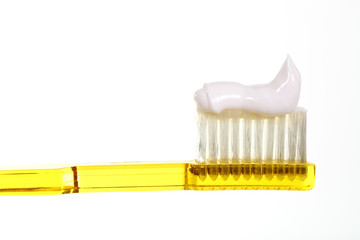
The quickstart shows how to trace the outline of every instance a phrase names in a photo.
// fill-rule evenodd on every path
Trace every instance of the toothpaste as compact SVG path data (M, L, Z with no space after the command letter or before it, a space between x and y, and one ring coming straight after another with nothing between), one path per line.
M301 84L301 77L299 72L290 57L288 56L274 80L267 84L249 85L245 85L235 82L217 82L204 84L203 88L198 90L195 94L194 98L197 104L197 107L199 111L219 113L225 110L232 109L244 110L258 113L266 115L274 115L290 113L296 110L300 94Z

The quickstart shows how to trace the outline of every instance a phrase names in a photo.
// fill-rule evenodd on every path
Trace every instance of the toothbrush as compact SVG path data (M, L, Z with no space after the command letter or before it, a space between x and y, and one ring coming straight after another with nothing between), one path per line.
M197 104L197 110L199 138L198 158L194 161L174 162L142 162L83 165L45 169L41 168L8 170L0 170L0 195L19 195L60 194L94 192L143 191L176 190L253 190L257 189L268 190L309 190L314 187L315 179L315 165L306 161L306 110L297 106L300 94L301 80L300 74L289 56L273 81L267 84L247 86L239 83L227 82L219 82L207 84L195 93L195 100Z

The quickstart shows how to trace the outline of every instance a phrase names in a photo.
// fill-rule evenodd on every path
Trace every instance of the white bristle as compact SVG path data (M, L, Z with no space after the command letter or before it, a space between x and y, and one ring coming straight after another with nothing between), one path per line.
M230 149L232 157L232 162L237 163L239 162L240 156L239 150L240 148L240 140L239 142L240 136L240 126L239 115L237 112L233 112L232 117L232 123L230 132L232 141L231 149Z
M306 133L306 111L300 111L298 112L297 113L298 131L297 146L296 148L297 152L297 156L296 158L297 162L302 163L306 163Z
M264 157L264 162L269 163L271 163L273 159L274 151L274 136L275 122L275 118L273 117L266 117L266 131L264 131L264 143L266 147L265 146L264 152L265 150Z
M207 123L206 114L199 112L198 113L198 125L199 137L198 156L198 161L200 162L204 162L206 161L207 153Z
M296 112L284 115L268 116L237 110L228 110L219 114L203 112L198 111L198 126L199 136L198 161L209 163L306 163L306 111L299 108Z
M274 160L281 163L284 162L284 156L285 148L284 150L285 144L285 115L281 115L276 117L276 140L275 153Z
M219 134L220 138L220 144L219 151L220 149L219 156L219 161L222 163L227 163L229 160L229 117L223 116L222 115L219 121L220 123L220 130Z
M216 163L218 158L218 148L220 143L218 143L218 116L215 114L209 114L207 123L208 127L208 157L205 159L210 163Z
M287 114L287 124L288 122L287 129L287 138L288 154L287 159L288 163L295 163L296 150L297 132L298 125L298 121L296 121L296 117L297 113L293 114Z
M254 146L253 145L252 150L253 148L252 161L258 162L261 162L262 160L262 151L263 147L262 145L263 133L264 123L263 125L264 119L260 115L254 114L253 127L253 134L254 142L253 140Z
M246 116L246 117L242 119L242 127L241 131L243 132L242 145L241 151L242 153L242 158L243 162L247 163L250 162L251 158L251 144L252 140L251 136L252 130L252 120L250 116Z

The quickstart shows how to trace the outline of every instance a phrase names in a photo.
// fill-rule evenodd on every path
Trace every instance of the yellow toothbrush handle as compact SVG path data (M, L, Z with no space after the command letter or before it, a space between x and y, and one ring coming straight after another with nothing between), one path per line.
M0 170L0 195L20 195L55 194L62 194L84 192L107 192L130 191L167 190L185 190L185 175L188 163L133 163L135 164L103 165L78 166L56 169L13 170Z
M176 190L255 190L259 189L266 190L309 190L314 187L315 179L315 165L310 163L298 164L264 164L260 163L226 164L199 164L186 162L182 163L131 163L100 165L78 166L54 169L16 170L0 170L0 195L23 195L46 194L59 194L93 192L143 191Z

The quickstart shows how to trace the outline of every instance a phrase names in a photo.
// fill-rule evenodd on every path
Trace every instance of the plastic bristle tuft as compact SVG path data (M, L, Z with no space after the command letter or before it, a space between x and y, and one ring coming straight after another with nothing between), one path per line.
M299 108L294 112L289 114L270 116L238 110L227 110L219 114L198 111L199 148L198 151L199 157L197 161L200 163L213 164L261 163L265 164L291 164L306 163L306 110ZM279 171L282 171L280 166Z

